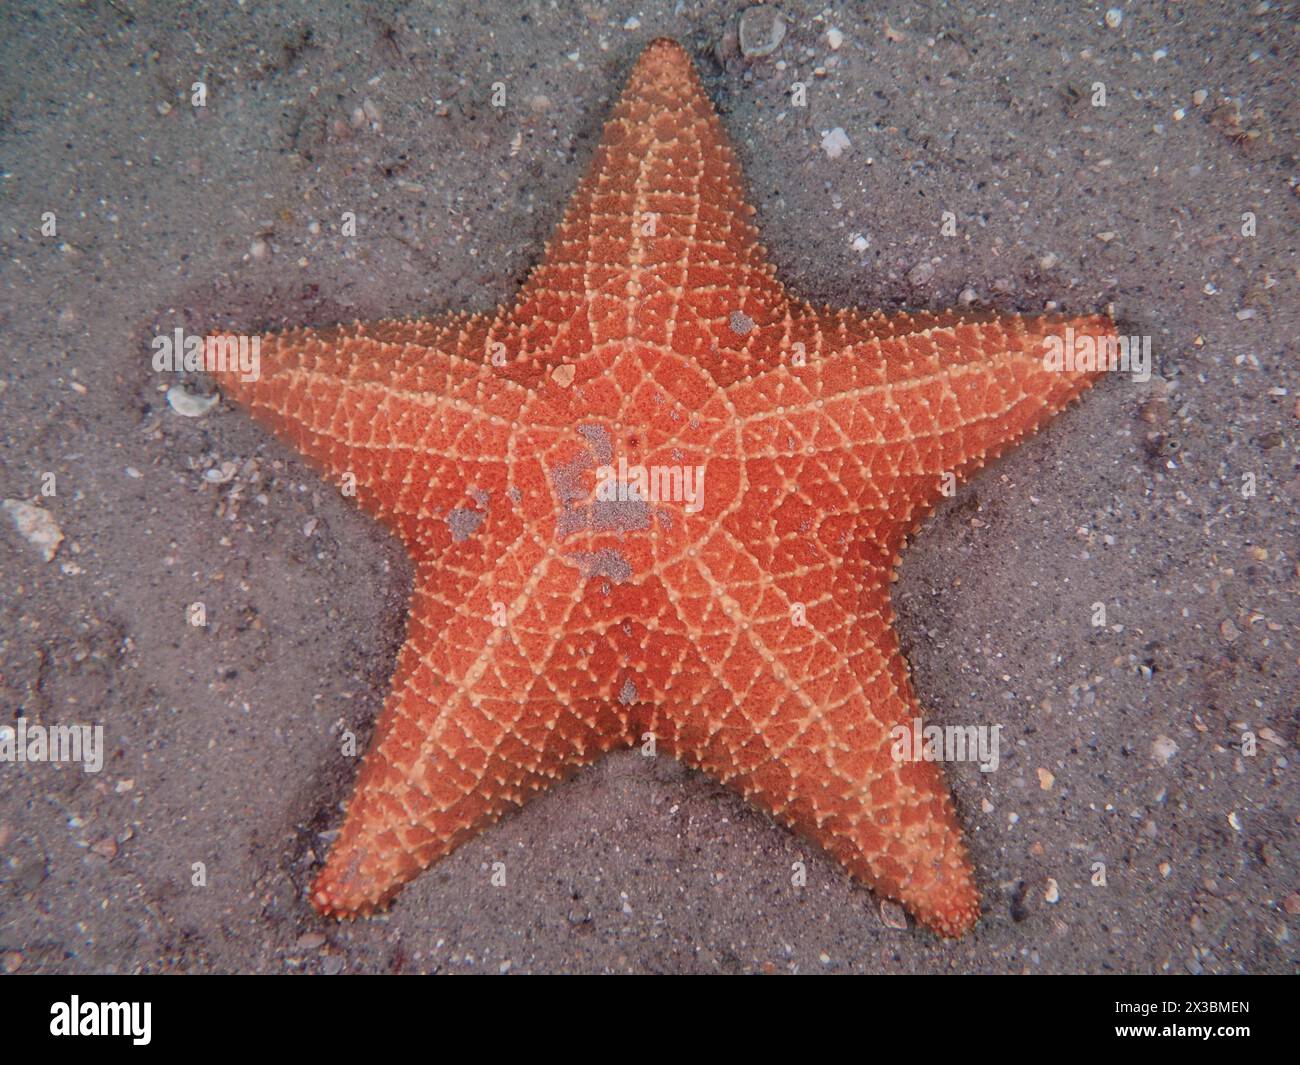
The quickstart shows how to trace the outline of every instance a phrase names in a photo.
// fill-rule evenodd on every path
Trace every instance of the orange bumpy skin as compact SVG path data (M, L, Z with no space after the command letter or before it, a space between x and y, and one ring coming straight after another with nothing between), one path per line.
M654 732L658 748L734 787L755 805L819 843L863 882L945 937L968 932L980 913L972 869L939 765L892 760L890 728L922 716L892 624L889 587L904 539L938 498L944 473L966 476L1052 417L1091 384L1093 374L1044 370L1044 337L1065 332L1113 335L1110 319L873 313L815 307L787 294L759 246L735 156L685 51L661 39L641 56L562 224L512 307L496 313L294 330L263 337L260 379L218 374L224 390L338 481L352 473L361 503L399 533L417 566L405 645L343 826L310 897L320 913L347 916L373 911L419 872L529 797L604 753ZM667 500L636 486L609 500L596 487L619 462L669 470ZM672 499L671 472L704 468L702 491Z

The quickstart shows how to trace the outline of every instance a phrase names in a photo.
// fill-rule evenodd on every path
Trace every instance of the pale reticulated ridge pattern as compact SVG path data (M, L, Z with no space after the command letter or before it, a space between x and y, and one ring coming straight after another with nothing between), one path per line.
M1047 337L1114 334L1109 317L878 314L815 307L786 294L758 242L735 156L687 54L672 41L656 41L640 58L561 225L512 306L498 312L292 330L263 337L262 376L251 383L220 374L223 389L336 480L354 477L359 501L399 533L416 563L416 583L396 674L338 838L311 892L318 910L343 917L373 911L415 875L511 808L605 752L654 734L657 749L726 782L775 818L818 842L859 879L943 935L962 935L978 918L978 894L952 803L937 764L892 759L890 729L922 716L893 628L889 589L904 540L938 498L945 474L962 479L1045 422L1088 387L1095 374L1048 372L1041 359ZM636 469L701 472L698 498L601 497L600 472L621 460Z

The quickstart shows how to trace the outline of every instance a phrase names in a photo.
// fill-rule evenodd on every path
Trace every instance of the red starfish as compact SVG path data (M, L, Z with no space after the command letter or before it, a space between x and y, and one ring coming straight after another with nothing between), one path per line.
M1044 338L1075 332L1110 336L1110 319L875 313L817 308L788 296L757 242L735 157L684 50L661 39L643 53L558 232L510 310L292 331L265 337L260 380L220 374L224 389L337 479L354 475L360 502L399 532L417 567L406 642L340 835L311 893L320 912L345 916L373 910L416 874L512 807L610 749L655 740L657 748L728 783L774 817L815 839L860 879L944 935L962 935L979 915L972 870L938 765L892 758L890 728L921 716L892 624L889 589L904 539L937 499L946 473L961 479L1047 420L1087 387L1093 375L1044 369Z

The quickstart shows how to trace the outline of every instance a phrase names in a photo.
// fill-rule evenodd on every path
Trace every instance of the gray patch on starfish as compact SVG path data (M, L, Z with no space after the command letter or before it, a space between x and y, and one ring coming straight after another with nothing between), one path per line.
M604 577L617 584L627 582L632 576L632 566L621 553L610 548L603 548L594 552L578 551L565 556L566 561L577 566L584 577Z
M589 520L586 506L574 507L574 501L586 499L588 494L584 489L580 480L582 473L594 466L593 457L589 449L567 463L549 470L549 474L560 504L560 512L557 519L556 538L561 539L576 531L586 528Z
M470 488L470 494L481 509L486 510L490 499L490 494L487 490L474 487Z
M673 526L673 515L671 511L664 509L660 509L655 512L657 518L665 529L671 530Z
M651 511L647 502L642 499L635 482L619 486L629 498L625 500L595 500L590 507L590 524L597 531L612 531L623 533L649 528L651 523Z
M748 334L755 328L755 321L742 311L734 311L730 316L729 323L730 329L737 335L744 336Z
M612 463L613 453L612 441L607 430L600 424L591 423L577 426L577 431L587 439L593 450L596 463L602 465Z
M451 531L453 541L458 543L466 540L478 529L487 516L485 511L475 510L467 508L455 508L449 512L445 519Z
M624 705L629 705L635 702L638 698L639 694L636 686L629 677L623 684L618 696L619 702Z
M522 492L515 486L510 486L507 490L507 494L512 503L519 504L522 500Z
M633 497L626 500L598 500L575 507L574 502L590 497L581 482L581 474L599 465L608 465L613 456L612 442L606 429L600 425L592 423L578 426L578 431L592 444L590 448L567 463L550 470L550 476L561 505L556 527L557 540L587 528L599 531L614 531L622 533L647 529L651 523L651 512L648 504L637 496L635 486L627 485L627 493Z
M585 498L587 494L580 481L581 474L593 466L591 453L587 451L565 464L550 470L550 476L561 503L566 505L573 501Z
M611 531L626 532L647 529L650 524L650 509L647 503L639 499L631 499L624 501L595 501L590 508L592 526L599 531Z
M575 508L567 507L558 515L556 527L556 538L561 539L587 528L589 524L589 516L587 508Z

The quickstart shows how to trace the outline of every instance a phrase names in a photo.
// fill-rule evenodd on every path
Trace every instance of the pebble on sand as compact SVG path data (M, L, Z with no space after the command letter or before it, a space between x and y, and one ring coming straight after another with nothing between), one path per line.
M10 517L19 533L40 552L46 563L53 560L64 537L58 525L50 513L39 507L21 500L5 499L2 505L4 510Z
M933 264L928 260L923 260L915 265L907 274L907 279L910 284L917 287L925 285L933 278L935 271Z
M1164 734L1159 734L1152 743L1152 757L1162 766L1166 766L1179 749L1175 741Z
M95 855L108 861L112 861L117 855L119 850L117 841L113 837L109 836L92 845L90 849Z
M851 143L842 127L836 127L824 133L821 142L821 146L829 158L834 159L839 157L847 149L851 147Z

